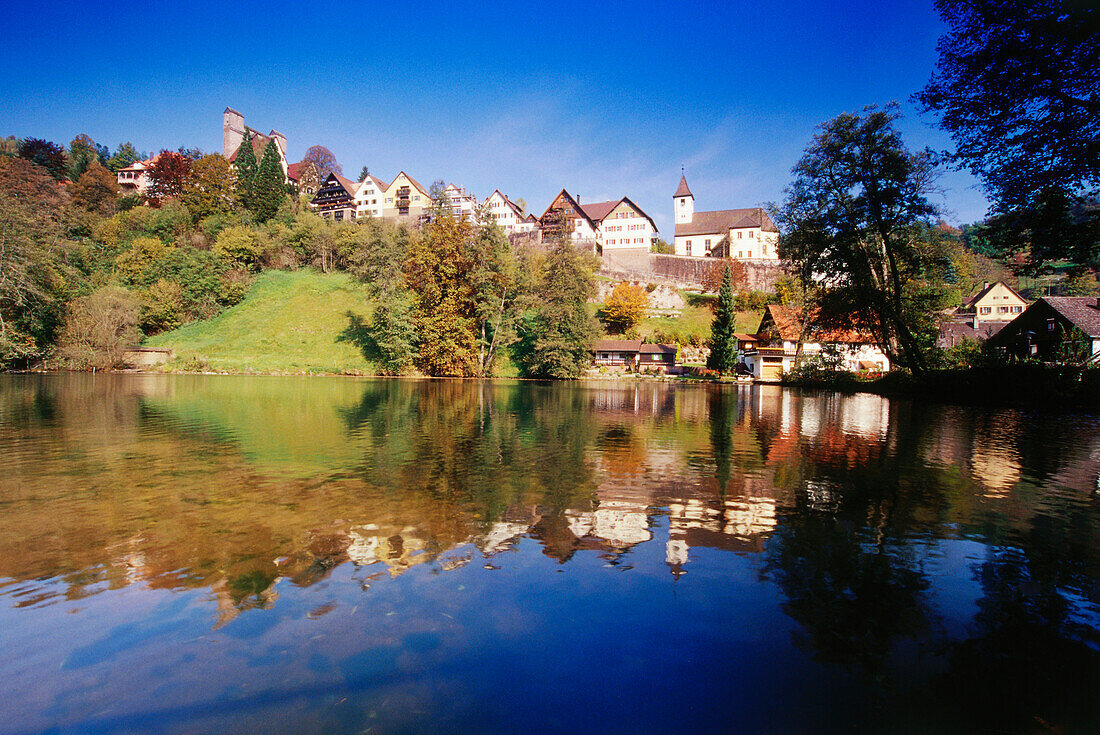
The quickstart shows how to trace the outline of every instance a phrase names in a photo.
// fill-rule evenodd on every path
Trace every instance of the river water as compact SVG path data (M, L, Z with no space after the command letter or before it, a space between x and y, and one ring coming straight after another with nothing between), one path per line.
M62 732L851 733L1100 732L1100 417L967 408L759 386L709 386L654 383L534 383L144 375L0 375L0 733Z

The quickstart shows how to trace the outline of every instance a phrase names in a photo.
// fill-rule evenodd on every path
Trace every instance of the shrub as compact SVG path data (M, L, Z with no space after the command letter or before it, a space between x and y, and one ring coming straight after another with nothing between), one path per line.
M165 279L159 279L148 288L142 295L142 328L148 334L152 334L173 329L181 325L185 316L182 287L176 282Z
M249 269L257 266L266 244L266 235L248 227L242 226L232 226L222 230L218 235L212 252L230 268Z
M126 289L113 286L108 286L70 302L59 340L59 355L72 367L78 369L109 369L121 366L126 348L140 342L143 333L137 327L140 307L138 300Z

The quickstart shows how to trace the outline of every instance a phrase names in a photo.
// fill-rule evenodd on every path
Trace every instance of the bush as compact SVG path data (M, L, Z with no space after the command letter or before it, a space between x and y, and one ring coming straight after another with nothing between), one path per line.
M183 299L183 289L178 283L164 279L159 279L142 294L142 327L146 334L153 334L173 329L181 325L185 317L185 311Z
M60 334L58 354L74 369L111 369L122 365L125 349L140 342L142 334L138 327L140 305L137 299L126 289L113 286L108 286L71 302Z
M212 252L225 263L228 267L238 269L250 269L256 267L265 248L267 238L265 234L244 226L232 226L223 230L218 234Z

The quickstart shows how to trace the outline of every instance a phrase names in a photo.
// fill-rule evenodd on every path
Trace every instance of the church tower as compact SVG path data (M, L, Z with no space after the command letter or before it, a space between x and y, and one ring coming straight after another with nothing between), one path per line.
M690 191L686 181L686 177L682 174L681 180L679 186L674 195L674 211L676 224L686 224L692 221L694 213L694 197Z
M242 142L245 130L244 119L242 114L231 108L227 107L223 114L223 156L229 159L236 151Z

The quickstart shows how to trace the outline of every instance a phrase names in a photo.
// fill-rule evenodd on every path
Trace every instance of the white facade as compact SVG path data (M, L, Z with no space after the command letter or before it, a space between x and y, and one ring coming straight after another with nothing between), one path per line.
M477 199L473 194L467 193L465 189L457 186L452 182L443 190L452 214L455 218L460 220L465 218L470 221L474 221L478 207L478 203Z
M598 223L596 238L602 250L615 250L640 249L648 251L657 238L657 231L651 220L628 200L623 199Z
M533 231L537 225L536 218L532 215L523 213L517 205L496 189L484 202L484 210L487 216L493 220L506 234L510 234Z
M728 244L728 257L735 259L755 259L778 260L778 231L762 208L753 208L696 212L694 208L694 198L687 185L686 178L682 177L679 188L673 196L675 228L673 243L675 254L696 257L710 257L715 250L722 249Z
M807 342L802 345L801 360L805 360L821 354L824 346L834 347L839 351L841 359L840 369L852 372L870 371L875 372L888 372L890 368L890 359L877 345L864 343L825 343ZM790 372L795 366L795 357L797 353L797 342L790 340L783 340L782 347L778 344L769 347L761 346L745 351L742 357L754 377L771 379L779 377L773 373L766 375L765 365L780 365L780 373Z
M119 186L123 193L146 193L149 185L148 176L148 171L153 165L156 158L136 162L125 168L119 170L116 175Z
M368 175L366 179L359 184L355 197L357 219L368 217L381 218L383 209L382 203L385 196L386 185L380 180L373 176Z

